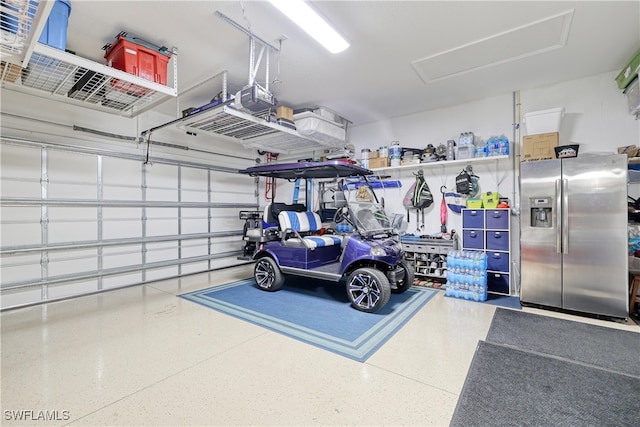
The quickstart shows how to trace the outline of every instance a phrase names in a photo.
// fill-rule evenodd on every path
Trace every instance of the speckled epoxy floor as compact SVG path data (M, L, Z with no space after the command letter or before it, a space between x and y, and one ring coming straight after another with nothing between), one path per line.
M179 294L251 276L251 266L241 266L39 306L2 312L1 393L2 425L149 425L448 425L478 342L485 338L496 306L446 298L441 291L365 363L356 362L176 297ZM636 331L640 329L635 323L621 324L548 312L544 314Z

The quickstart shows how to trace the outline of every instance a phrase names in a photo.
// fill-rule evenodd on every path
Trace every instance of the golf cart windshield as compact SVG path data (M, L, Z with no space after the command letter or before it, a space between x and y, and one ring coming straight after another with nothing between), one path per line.
M390 220L379 203L375 202L357 201L349 201L348 206L350 218L359 233L365 237L372 237L384 234L386 235L393 234L393 229Z

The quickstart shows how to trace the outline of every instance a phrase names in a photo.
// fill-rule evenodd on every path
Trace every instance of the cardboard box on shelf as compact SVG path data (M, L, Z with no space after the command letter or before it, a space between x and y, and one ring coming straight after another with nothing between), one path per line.
M293 121L293 109L289 107L285 106L278 106L276 110L276 117L277 119L282 118L292 121Z
M552 132L554 133L549 133L530 135L525 136L523 140L522 161L530 161L552 159L556 159L554 148L559 145L559 132Z
M618 147L617 152L618 150L618 154L626 154L630 158L635 157L639 154L640 150L640 148L635 146L636 145L630 145L626 146Z
M0 65L0 76L2 79L12 83L16 82L20 76L22 72L22 68L19 66L14 64L6 63L3 61ZM6 68L6 74L5 71L5 66Z
M370 158L369 161L369 169L373 169L386 167L389 166L387 157L378 157L374 158Z

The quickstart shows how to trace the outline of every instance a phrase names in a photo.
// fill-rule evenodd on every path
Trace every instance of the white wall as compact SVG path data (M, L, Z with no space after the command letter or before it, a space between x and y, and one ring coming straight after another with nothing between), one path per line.
M588 152L617 152L617 147L634 144L640 146L640 121L636 121L628 112L627 102L625 97L618 88L614 79L619 71L615 71L544 87L521 91L521 109L523 113L557 107L565 107L565 113L560 129L560 145L571 144L580 144L579 153Z

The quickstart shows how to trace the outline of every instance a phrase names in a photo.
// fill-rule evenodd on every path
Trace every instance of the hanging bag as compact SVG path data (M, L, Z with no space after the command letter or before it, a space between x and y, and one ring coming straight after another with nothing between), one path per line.
M472 191L472 182L471 177L466 170L462 170L455 180L456 184L456 191L461 194L466 195L470 194Z
M429 207L433 202L433 196L423 175L422 170L420 170L416 176L416 180L414 192L412 200L413 208L416 209L423 209Z
M416 186L416 182L414 181L409 188L405 195L403 199L403 204L404 208L408 211L412 209L414 209L413 204L413 198Z

